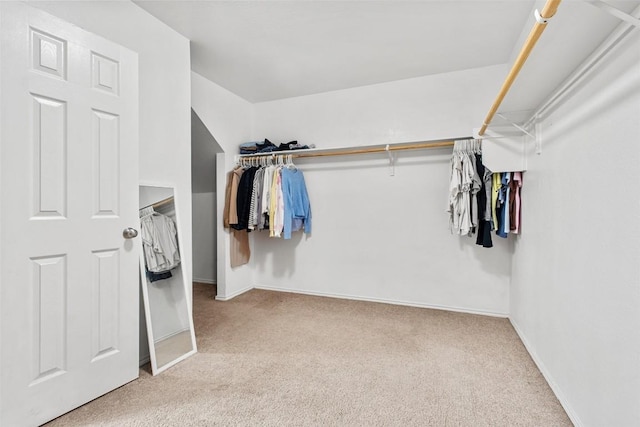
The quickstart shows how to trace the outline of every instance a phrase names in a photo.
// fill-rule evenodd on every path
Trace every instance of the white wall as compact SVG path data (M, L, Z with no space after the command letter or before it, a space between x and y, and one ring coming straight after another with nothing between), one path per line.
M255 125L253 135L255 139L268 138L272 141L283 142L295 139L304 144L316 144L319 148L323 148L417 141L472 136L474 127L479 127L478 117L484 117L506 72L506 66L493 66L483 68L429 76L275 101L255 104Z
M29 3L78 26L139 53L139 77L140 181L149 184L157 184L175 187L181 218L178 231L184 240L183 257L185 261L182 268L190 286L192 274L191 261L192 233L191 220L190 115L190 52L188 40L137 6L127 1L57 1L53 2L33 2ZM147 349L141 333L141 359L145 358ZM140 327L145 327L143 318Z
M529 146L528 171L524 177L523 234L516 246L511 293L511 319L531 353L576 425L593 426L635 426L640 425L640 227L639 215L640 195L636 188L640 178L640 33L636 30L632 37L609 59L585 80L573 94L544 121L542 154L537 157Z
M217 269L217 235L216 188L217 184L216 173L216 154L223 151L212 136L197 114L192 110L191 115L192 151L191 156L192 196L193 248L193 280L202 283L216 283Z
M216 154L223 151L195 112L191 110L191 135L192 139L191 150L191 181L193 193L208 193L216 191Z
M217 257L217 298L223 300L228 299L253 287L253 269L251 265L247 265L231 269L228 256L230 245L229 232L223 228L222 222L226 179L226 173L231 169L234 162L234 155L238 153L238 145L250 139L253 116L253 109L252 104L192 71L191 76L192 100L192 108L220 146L224 152L216 156L216 191L218 195L216 209Z
M216 248L217 235L216 196L215 192L207 193L193 193L192 196L193 227L194 231L193 240L193 280L197 282L208 283L216 283L216 271L217 267Z
M263 233L252 233L254 244L252 259L255 269L254 281L257 287L504 315L508 315L511 244L496 237L494 249L486 249L475 245L475 240L449 235L446 207L451 149L417 152L399 152L394 177L389 176L387 154L308 159L297 162L305 174L313 210L313 234L306 239L298 235L290 241L270 239ZM254 139L268 138L276 143L295 139L304 144L314 143L320 148L418 141L470 136L491 102L505 73L504 66L496 66L264 103L255 104Z

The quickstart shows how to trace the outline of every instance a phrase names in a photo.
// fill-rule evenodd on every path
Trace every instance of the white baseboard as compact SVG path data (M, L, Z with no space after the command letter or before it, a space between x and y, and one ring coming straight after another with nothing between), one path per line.
M481 315L493 317L508 318L508 313L502 313L448 306L418 303L406 301L367 297L356 296L354 295L330 293L293 289L272 287L268 286L255 286L255 289L260 289L274 291L285 292L309 295L351 300L371 302L391 304L394 305L407 306L421 308L435 309L439 310Z
M240 295L253 289L255 288L253 286L249 286L233 293L228 295L218 295L214 298L219 301L227 301L232 299Z
M195 278L195 277L191 280L194 282L209 284L215 284L217 283L216 280L211 279Z
M166 335L155 339L156 344L160 342L161 341L168 339L172 337L184 333L182 332L186 332L190 331L189 327L184 328L186 329L177 330L179 331L172 332Z
M187 329L180 330L166 335L160 338L156 339L156 343L172 337L179 334L189 330L189 328L185 328ZM146 364L146 363L150 363L150 356L149 354L139 360L139 366L142 366Z
M555 395L571 421L576 427L581 427L584 425L581 421L576 412L572 408L561 389L554 380L551 374L537 354L533 349L521 330L513 319L509 318L511 324L531 357Z
M139 367L140 367L148 363L150 363L150 357L149 355L139 360Z

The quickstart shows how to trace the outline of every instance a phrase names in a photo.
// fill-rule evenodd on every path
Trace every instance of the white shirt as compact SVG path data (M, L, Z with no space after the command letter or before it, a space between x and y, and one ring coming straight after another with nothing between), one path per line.
M146 264L149 271L156 273L170 270L176 267L180 262L180 256L177 241L177 234L174 222L170 217L158 213L154 213L141 218L141 235Z

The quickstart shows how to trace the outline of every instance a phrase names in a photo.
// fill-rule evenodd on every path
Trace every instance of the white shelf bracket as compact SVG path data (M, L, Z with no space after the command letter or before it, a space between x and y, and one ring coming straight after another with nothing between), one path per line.
M526 130L525 128L513 122L500 113L495 114L506 121L514 127L520 131L533 138L535 138L535 135Z
M640 28L640 19L633 16L610 5L602 1L593 0L589 0L587 3L604 11L615 17L633 25Z

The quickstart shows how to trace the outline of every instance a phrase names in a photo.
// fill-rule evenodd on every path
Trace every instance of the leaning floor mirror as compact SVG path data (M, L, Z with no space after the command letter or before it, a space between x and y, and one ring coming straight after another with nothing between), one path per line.
M187 293L189 289L183 269L184 260L181 253L181 237L178 232L179 219L174 189L170 187L147 185L141 185L139 189L140 229L142 247L140 260L141 282L152 372L156 375L193 354L197 351L191 310Z

